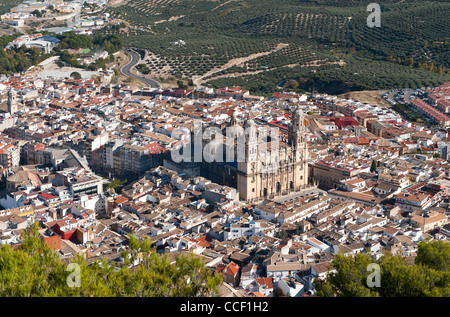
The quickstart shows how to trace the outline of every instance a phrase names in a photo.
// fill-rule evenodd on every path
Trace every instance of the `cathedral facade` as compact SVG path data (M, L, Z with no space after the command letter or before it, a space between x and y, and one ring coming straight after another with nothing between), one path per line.
M234 116L227 126L216 127L224 139L206 138L201 137L203 150L208 148L210 153L214 155L215 159L207 159L197 163L193 158L188 162L184 161L176 163L169 159L165 159L165 166L193 176L202 176L218 184L232 187L237 189L240 200L250 203L254 203L300 191L309 186L308 152L307 141L307 129L305 117L301 110L297 109L292 113L292 123L287 132L287 137L278 129L271 129L266 125L259 125L249 116L241 127ZM195 150L193 144L190 154L194 155ZM198 138L191 132L191 140Z
M287 143L281 137L265 139L259 137L258 129L256 124L252 119L247 119L244 124L244 129L249 131L245 147L245 161L238 162L237 171L237 187L240 199L249 202L255 202L260 201L266 198L273 198L291 193L300 191L308 186L309 181L308 164L307 129L305 119L301 110L297 109L292 113L292 124L289 129ZM262 151L259 149L264 142L267 142ZM275 141L277 146L272 146Z

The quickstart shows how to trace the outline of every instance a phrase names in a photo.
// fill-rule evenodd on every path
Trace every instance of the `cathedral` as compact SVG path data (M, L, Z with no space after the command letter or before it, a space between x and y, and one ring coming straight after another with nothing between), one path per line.
M220 159L184 162L175 163L172 161L165 166L193 176L203 176L215 183L236 188L239 193L239 200L254 203L300 191L309 186L308 154L307 139L307 124L303 112L299 109L295 109L292 115L291 125L287 131L287 135L278 129L273 129L269 133L270 126L257 124L249 115L241 127L234 116L226 126L216 127L221 130L225 139L209 141L202 140L203 149L208 145L212 152L219 153ZM233 152L233 160L226 155ZM191 140L196 137L192 132ZM192 148L191 152L192 156L194 152Z
M309 175L308 170L308 160L307 131L306 122L302 110L296 109L292 115L292 123L288 131L288 135L287 142L281 137L276 138L270 137L263 139L259 137L258 128L254 120L249 118L244 123L244 128L249 131L245 146L245 160L238 162L237 167L237 187L240 199L249 202L256 202L268 198L286 195L290 193L300 191L308 186ZM267 142L265 148L268 151L259 151L259 147L263 142ZM273 147L271 142L276 142L278 146Z

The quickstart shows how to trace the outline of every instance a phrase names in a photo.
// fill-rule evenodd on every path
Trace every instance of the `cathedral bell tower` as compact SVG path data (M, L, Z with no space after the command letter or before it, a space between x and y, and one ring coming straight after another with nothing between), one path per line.
M295 154L296 161L306 159L305 154L307 147L306 137L307 138L306 132L307 130L305 125L306 121L303 112L297 107L292 114L292 124L289 130L288 137L288 142L291 146Z
M297 107L292 114L292 123L288 133L288 142L291 147L292 162L293 170L291 175L293 182L293 187L296 191L299 188L303 188L308 185L309 174L308 163L308 155L307 132L308 130L306 126L307 124L303 111Z
M8 94L7 109L10 114L13 114L18 111L17 96L17 94L13 88L12 89L12 86L8 92Z
M291 125L288 136L288 143L295 148L299 148L304 141L304 135L306 131L305 126L305 120L303 112L297 107L292 114Z
M243 126L245 138L244 151L244 160L238 161L237 183L238 187L239 197L244 200L250 200L258 196L257 179L259 166L258 155L258 137L257 126L254 120L252 120L249 114Z
M245 142L245 161L248 163L256 162L256 161L258 157L258 147L257 128L256 123L251 118L249 113L247 120L244 123L244 132L246 137Z

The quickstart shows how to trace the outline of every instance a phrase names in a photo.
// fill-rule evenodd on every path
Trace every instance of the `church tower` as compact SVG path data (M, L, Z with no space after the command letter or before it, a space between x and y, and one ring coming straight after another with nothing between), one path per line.
M257 127L255 121L251 118L249 113L247 120L244 123L244 132L246 136L245 143L245 161L248 163L254 163L257 161L258 155L258 146Z
M10 114L13 114L18 111L17 94L13 88L12 89L12 86L8 92L8 94L7 109Z
M257 126L254 120L250 118L250 113L243 126L245 138L244 151L244 160L238 161L237 186L238 184L239 197L245 200L252 199L258 196L257 193L258 192L256 179L258 175L259 164L258 155L258 137Z
M306 125L305 127L306 121L303 112L297 107L292 114L292 124L289 130L288 137L288 143L293 147L298 150L306 141L305 142L306 132Z
M288 142L291 147L292 153L293 176L294 188L300 188L308 185L309 174L308 167L308 158L307 135L308 130L306 126L307 122L304 115L303 111L297 107L292 114L292 124L288 132Z

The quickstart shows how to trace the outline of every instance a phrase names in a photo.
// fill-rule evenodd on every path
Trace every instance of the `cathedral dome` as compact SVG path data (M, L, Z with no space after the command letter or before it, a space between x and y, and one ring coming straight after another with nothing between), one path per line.
M238 135L243 133L242 128L242 126L238 123L236 113L234 112L229 122L228 126L222 129L222 133L227 136L227 132L230 135Z

